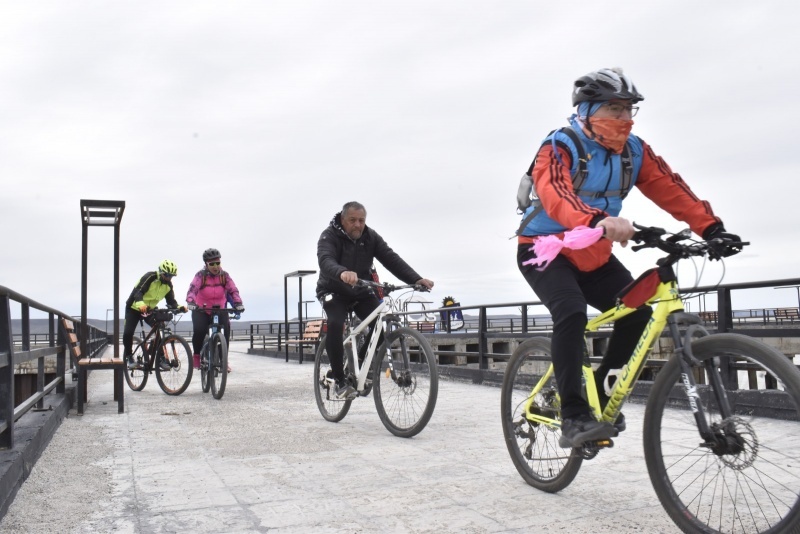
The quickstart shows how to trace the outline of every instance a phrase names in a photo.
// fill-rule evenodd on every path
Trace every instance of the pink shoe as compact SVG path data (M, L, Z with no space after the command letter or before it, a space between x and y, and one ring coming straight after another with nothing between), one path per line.
M199 369L200 367L200 355L198 354L194 354L193 357L193 365L194 369Z

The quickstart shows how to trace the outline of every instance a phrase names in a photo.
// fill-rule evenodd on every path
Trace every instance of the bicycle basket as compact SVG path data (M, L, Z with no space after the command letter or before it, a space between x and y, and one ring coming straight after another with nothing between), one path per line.
M167 322L173 320L173 315L171 312L164 310L156 310L154 314L155 319L160 322Z

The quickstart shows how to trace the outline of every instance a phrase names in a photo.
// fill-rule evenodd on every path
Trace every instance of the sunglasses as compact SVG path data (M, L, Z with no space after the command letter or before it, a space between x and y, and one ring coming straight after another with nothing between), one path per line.
M174 276L173 274L163 273L161 275L166 278L172 279Z
M220 261L215 261L217 262L208 262L207 265L212 266L218 266L220 265Z

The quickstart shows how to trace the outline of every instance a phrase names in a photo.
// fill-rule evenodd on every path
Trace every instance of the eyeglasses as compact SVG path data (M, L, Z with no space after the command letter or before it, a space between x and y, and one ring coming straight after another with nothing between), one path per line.
M631 118L635 116L639 110L638 106L620 104L618 103L607 103L602 105L608 112L618 118L624 114L622 113L627 113Z
M175 276L173 274L165 273L161 273L161 274L163 277L171 279L171 278Z
M218 261L214 262L208 262L207 265L212 266L219 266L220 264L220 262Z

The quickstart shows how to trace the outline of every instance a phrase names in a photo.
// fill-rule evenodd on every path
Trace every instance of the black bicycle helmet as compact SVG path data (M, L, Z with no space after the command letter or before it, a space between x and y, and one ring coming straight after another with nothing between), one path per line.
M603 102L616 99L629 100L635 103L645 99L637 90L631 79L623 73L620 67L608 69L606 68L588 73L575 81L572 96L572 102L574 107L583 102Z
M221 254L218 249L213 248L209 248L204 251L202 256L204 263L209 261L209 260L221 258Z

